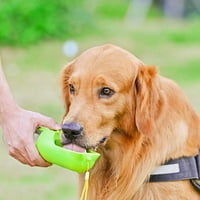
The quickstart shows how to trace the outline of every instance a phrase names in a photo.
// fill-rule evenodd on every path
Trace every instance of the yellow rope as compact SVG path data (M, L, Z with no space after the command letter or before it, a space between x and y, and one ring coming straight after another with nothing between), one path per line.
M85 179L83 180L85 180L82 192L80 199L81 200L87 200L88 191L89 183L89 175L90 175L88 170L85 174Z

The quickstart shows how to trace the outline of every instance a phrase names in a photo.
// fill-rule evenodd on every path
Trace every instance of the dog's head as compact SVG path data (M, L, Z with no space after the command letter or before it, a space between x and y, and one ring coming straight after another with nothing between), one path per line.
M111 45L106 45L90 49L85 52L63 69L62 74L62 88L65 106L66 109L63 120L63 144L75 144L78 151L77 146L84 148L95 148L105 143L110 138L112 134L122 134L130 137L134 130L144 133L150 132L154 129L153 120L159 119L159 114L162 107L163 101L160 95L155 94L153 87L154 82L153 78L156 76L156 72L155 68L147 67L137 58L128 52L118 47Z

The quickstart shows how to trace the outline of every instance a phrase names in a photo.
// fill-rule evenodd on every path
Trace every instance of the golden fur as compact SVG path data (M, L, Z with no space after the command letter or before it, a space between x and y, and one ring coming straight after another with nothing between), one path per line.
M159 75L155 67L145 65L144 63L127 51L113 45L105 45L89 49L73 61L66 67L62 70L62 81L63 95L66 109L63 121L63 123L75 121L80 123L84 128L84 137L79 141L79 145L86 147L96 147L96 150L102 154L91 171L88 200L196 200L200 199L200 195L191 185L188 180L184 181L153 183L148 183L149 176L155 168L170 159L178 158L184 156L192 156L197 154L200 146L200 119L195 113L188 102L187 98L177 84L170 80ZM99 96L99 90L104 87L109 87L115 92L111 97L103 98ZM74 86L75 90L74 94L69 94L69 84ZM107 138L103 145L99 143L102 138ZM81 185L83 180L83 175L80 175Z

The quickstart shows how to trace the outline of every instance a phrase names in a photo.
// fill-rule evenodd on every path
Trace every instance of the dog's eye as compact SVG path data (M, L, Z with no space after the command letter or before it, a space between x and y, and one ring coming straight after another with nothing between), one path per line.
M99 93L99 97L102 98L107 98L111 97L114 93L115 92L111 89L107 87L105 87L101 89Z
M69 84L69 88L70 94L75 94L75 89L73 85L71 84Z

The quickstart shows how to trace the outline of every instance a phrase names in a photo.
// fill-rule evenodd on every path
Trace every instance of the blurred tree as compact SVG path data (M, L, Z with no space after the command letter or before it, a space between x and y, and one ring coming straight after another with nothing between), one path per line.
M159 0L159 3L163 12L166 17L175 18L180 18L189 17L192 15L196 15L200 14L200 1L198 0Z
M88 14L84 8L84 4L82 0L75 0L71 1L61 0L33 0L29 1L25 0L0 0L0 43L5 44L15 45L22 44L29 44L41 40L45 38L65 38L66 36L70 36L78 34L82 29L90 24L91 18Z
M75 0L71 1L63 0L0 0L0 44L7 45L24 45L31 44L44 39L54 38L59 39L66 39L70 37L77 37L92 30L98 24L96 19L101 20L107 19L112 20L123 20L125 17L127 21L141 23L150 16L161 17L160 10L168 17L182 17L194 15L196 13L200 13L200 0Z
M132 21L136 24L140 24L144 22L147 16L147 14L153 2L153 0L131 0L130 3L129 8L127 12L127 16L126 17L128 21Z
M152 8L153 4L156 4L163 13L164 17L175 18L182 18L190 16L196 14L200 14L200 1L198 0L130 0L129 7L127 12L126 19L128 21L130 21L136 24L139 24L143 23L146 19L148 15L149 10Z

